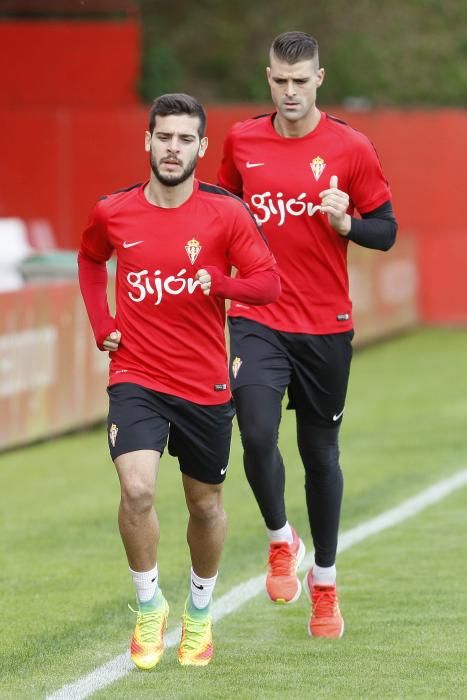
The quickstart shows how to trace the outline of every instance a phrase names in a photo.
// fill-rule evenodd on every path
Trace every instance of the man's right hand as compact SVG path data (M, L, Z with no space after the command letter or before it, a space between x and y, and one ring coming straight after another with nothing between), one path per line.
M103 349L107 351L114 351L118 349L121 338L121 334L119 330L115 330L107 336L103 342Z

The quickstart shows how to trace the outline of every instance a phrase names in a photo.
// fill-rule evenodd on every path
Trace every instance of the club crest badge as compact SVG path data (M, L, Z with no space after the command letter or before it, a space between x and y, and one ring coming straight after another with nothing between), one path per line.
M185 246L186 251L191 263L194 264L202 248L201 244L196 239L192 238L193 239L189 240Z
M310 166L316 181L318 181L324 170L326 166L325 162L320 156L316 156L310 164Z
M240 368L242 364L242 361L237 355L232 362L232 373L234 378L236 379Z
M109 438L111 443L113 447L115 447L118 430L118 427L113 422L109 430Z

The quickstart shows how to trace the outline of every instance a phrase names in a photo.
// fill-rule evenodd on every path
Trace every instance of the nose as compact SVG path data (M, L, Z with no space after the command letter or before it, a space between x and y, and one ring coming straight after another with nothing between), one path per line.
M291 79L287 80L286 96L290 97L295 95L296 93L295 85L293 80Z
M179 151L179 149L178 140L176 135L174 135L168 143L167 147L170 152L175 153Z

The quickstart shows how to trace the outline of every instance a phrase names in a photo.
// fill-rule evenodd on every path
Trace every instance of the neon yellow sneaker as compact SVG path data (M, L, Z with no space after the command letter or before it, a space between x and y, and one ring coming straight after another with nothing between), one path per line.
M137 616L137 620L134 632L131 640L130 651L131 659L137 667L144 670L148 670L156 666L163 654L164 650L164 632L167 627L167 623L169 611L169 606L161 592L157 608L148 611L143 609L135 610L129 606L129 607Z
M178 658L181 665L186 666L206 666L211 661L214 651L212 635L212 620L211 615L200 615L192 614L188 611L189 605L189 597L185 604L185 608L182 617L182 633L178 651Z

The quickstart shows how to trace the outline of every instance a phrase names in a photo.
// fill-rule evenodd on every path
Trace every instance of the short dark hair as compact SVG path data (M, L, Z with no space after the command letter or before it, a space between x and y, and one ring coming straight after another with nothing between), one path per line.
M307 33L298 31L289 31L278 35L273 41L270 51L280 60L292 64L305 60L316 59L319 61L318 52L318 43L316 39Z
M155 99L151 107L149 114L149 131L152 135L155 126L156 116L164 116L176 114L187 114L193 116L199 117L199 129L198 129L200 140L204 135L206 127L206 114L204 109L200 103L192 96L182 93L170 93L159 96Z

